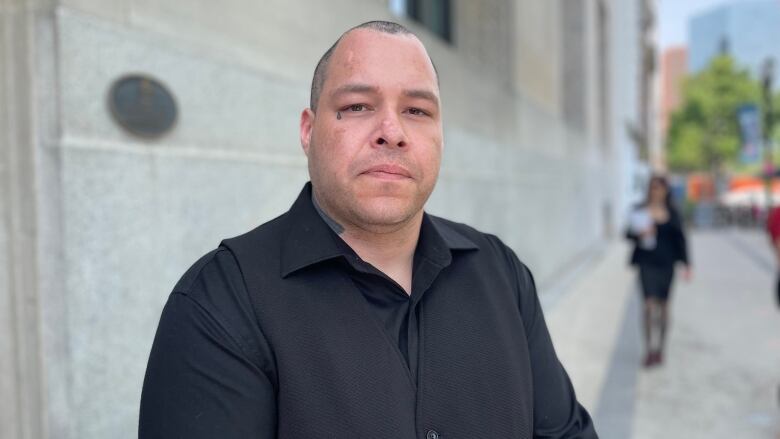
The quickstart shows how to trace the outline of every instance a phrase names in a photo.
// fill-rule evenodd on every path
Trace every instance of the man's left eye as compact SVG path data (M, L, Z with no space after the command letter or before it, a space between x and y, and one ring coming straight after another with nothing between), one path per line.
M407 110L409 114L420 116L424 116L428 115L428 113L418 108L409 108L411 109Z

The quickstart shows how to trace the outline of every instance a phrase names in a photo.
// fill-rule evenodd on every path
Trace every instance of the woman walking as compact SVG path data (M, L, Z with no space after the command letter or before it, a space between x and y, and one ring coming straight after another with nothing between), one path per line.
M635 243L630 263L638 267L640 284L644 300L643 313L644 336L646 353L644 360L645 367L661 364L669 322L669 307L668 302L676 264L682 262L684 279L689 280L691 274L685 236L680 215L671 203L671 196L668 183L664 177L656 175L651 178L646 200L632 212L627 236Z

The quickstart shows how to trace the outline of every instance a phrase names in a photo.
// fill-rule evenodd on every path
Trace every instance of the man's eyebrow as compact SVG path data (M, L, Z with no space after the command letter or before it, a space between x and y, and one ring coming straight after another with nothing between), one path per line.
M437 95L431 91L423 89L412 89L410 90L405 90L404 93L405 96L413 98L417 98L431 101L434 104L438 106L439 100Z
M331 94L333 97L344 94L355 93L378 93L379 91L377 87L365 84L358 84L346 84L339 87L334 90Z

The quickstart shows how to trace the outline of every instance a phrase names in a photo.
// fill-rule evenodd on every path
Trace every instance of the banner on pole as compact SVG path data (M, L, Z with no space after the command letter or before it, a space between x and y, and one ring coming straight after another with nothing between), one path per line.
M762 130L760 110L757 105L752 103L743 105L738 108L737 115L740 133L742 147L741 148L740 158L743 163L755 163L759 161L761 157L762 137Z

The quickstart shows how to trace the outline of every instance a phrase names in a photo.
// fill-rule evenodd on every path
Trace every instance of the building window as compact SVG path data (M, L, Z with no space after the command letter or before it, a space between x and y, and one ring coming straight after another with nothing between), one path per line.
M450 0L390 0L390 10L397 15L406 16L416 21L438 36L448 42L452 42L452 9Z

